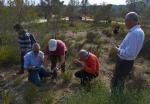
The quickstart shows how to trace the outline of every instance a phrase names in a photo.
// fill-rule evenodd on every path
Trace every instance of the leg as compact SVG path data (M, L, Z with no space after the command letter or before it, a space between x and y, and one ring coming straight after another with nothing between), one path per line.
M121 91L123 91L124 87L125 80L126 78L132 70L133 65L134 61L130 61L122 60L119 58L117 60L116 67L112 80L112 90L119 89Z
M29 73L29 78L27 79L36 85L39 86L41 85L41 80L39 74L39 72L38 71L34 71Z
M51 69L53 72L52 80L53 79L57 77L57 71L53 69L57 68L56 67L58 61L58 57L54 55L52 55L51 57L50 55L51 65Z
M21 61L20 66L21 64L20 68L21 66L21 70L16 74L23 74L24 72L24 58L25 52L21 52L20 55L21 53L20 57Z
M65 65L66 67L65 63L65 61L61 66L61 72L64 73L65 71ZM59 56L58 55L59 63L61 61L61 57ZM65 52L65 54L66 54L66 53ZM66 57L65 58L66 60Z
M39 73L39 77L42 79L44 77L49 77L50 75L50 73L49 73L42 68L40 68L38 72Z
M91 81L92 79L96 77L95 75L88 73L82 70L77 72L76 71L75 75L78 79L79 77L81 81L81 85L85 85Z

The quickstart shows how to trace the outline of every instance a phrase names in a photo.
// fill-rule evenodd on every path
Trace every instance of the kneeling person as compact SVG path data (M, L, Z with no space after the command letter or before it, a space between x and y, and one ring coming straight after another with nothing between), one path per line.
M89 83L92 79L97 77L99 74L99 69L100 67L98 58L93 54L85 50L80 50L79 55L80 59L75 60L75 65L79 67L80 69L81 67L81 70L75 73L75 75L78 79L79 77L81 81L81 85L84 85L89 84Z
M27 79L36 85L39 86L42 84L42 80L40 80L44 77L48 77L50 74L44 70L43 64L44 60L44 54L41 50L40 52L40 45L38 43L34 43L36 44L33 44L32 51L28 52L24 57L24 65L25 71L26 69L29 73L29 78Z

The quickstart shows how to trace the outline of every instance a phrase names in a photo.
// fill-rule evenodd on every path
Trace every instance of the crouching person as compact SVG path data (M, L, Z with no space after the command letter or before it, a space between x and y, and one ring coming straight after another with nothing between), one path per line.
M50 74L44 70L43 64L44 60L44 54L41 50L40 52L40 45L38 43L34 43L36 44L33 44L32 51L28 52L24 57L24 65L25 71L26 69L29 73L28 80L38 86L40 86L42 83L42 79L43 77L47 77L51 75Z
M78 78L80 78L81 84L81 86L89 85L91 80L95 78L99 75L99 72L100 66L98 58L93 54L85 50L80 50L79 55L80 59L75 60L75 62L74 62L76 66L80 68L81 70L75 73L75 76Z

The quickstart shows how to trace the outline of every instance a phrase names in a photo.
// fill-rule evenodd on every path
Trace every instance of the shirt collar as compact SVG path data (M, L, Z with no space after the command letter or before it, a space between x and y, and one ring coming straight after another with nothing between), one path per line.
M136 25L132 27L129 31L130 32L131 32L140 27L140 25Z

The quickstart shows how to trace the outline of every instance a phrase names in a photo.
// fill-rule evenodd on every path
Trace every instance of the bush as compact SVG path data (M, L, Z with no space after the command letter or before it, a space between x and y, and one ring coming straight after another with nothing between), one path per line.
M23 96L26 103L27 104L33 104L33 103L35 100L37 92L37 90L36 86L32 85L34 84L29 84L26 88L24 92L24 96Z
M69 71L65 72L62 74L62 76L63 82L66 83L70 82L72 78L72 73Z
M116 61L117 55L116 50L113 48L111 48L109 54L109 61L114 62Z
M111 28L106 28L102 30L102 33L108 37L112 37L113 33L112 35L112 31Z
M44 92L42 95L41 93L40 104L52 104L53 102L53 98L51 94L49 93L51 92Z
M94 44L95 39L99 38L99 36L98 38L99 34L95 32L96 33L92 32L88 32L86 38L88 43L89 42L93 42Z
M150 53L149 55L150 51L150 35L146 34L145 41L142 49L140 53L140 56L144 57L145 59L150 60Z
M1 46L0 49L0 65L5 66L16 64L18 63L20 59L18 58L18 54L16 50L17 49L13 47L15 46L11 46L5 45L7 46Z
M73 94L72 94L65 96L64 100L63 100L62 104L148 104L149 102L149 96L150 90L148 89L137 90L135 89L129 90L127 89L123 92L125 93L119 93L119 91L116 91L116 93L111 95L109 91L109 90L104 83L100 82L99 82L93 87L92 87L90 91L83 90L79 90Z

